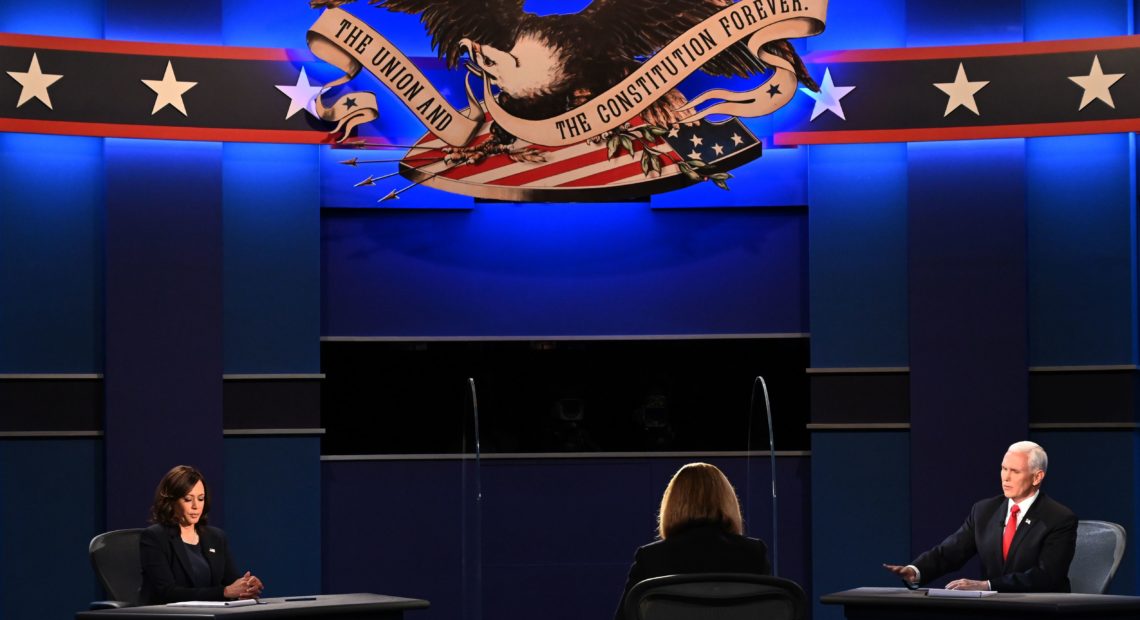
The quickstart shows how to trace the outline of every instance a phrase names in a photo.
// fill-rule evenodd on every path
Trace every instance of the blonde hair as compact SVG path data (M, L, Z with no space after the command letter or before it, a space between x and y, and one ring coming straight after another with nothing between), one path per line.
M658 534L662 540L688 524L699 521L719 522L727 531L738 535L743 533L743 522L740 507L735 490L723 473L716 467L710 464L697 462L685 465L676 472L670 481L662 498L658 518Z

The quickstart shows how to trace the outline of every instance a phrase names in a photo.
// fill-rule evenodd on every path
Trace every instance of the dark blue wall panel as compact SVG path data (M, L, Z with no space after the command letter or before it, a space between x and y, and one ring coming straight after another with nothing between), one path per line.
M1029 261L1029 321L1030 365L1129 364L1135 360L1135 271L1132 259L1136 234L1134 228L1135 193L1132 181L1132 136L1125 134L1028 139L1026 160Z
M907 47L917 47L943 45L963 45L989 43L1019 42L1023 40L1023 0L965 0L934 2L927 0L906 0Z
M471 211L445 212L389 211L339 211L323 215L323 334L327 336L464 336L794 333L806 331L806 220L802 211L765 209L691 210L649 210L644 204L523 205L483 204Z
M822 34L806 39L804 45L808 51L890 48L906 47L907 43L907 0L868 0L860 2L832 2L828 4L827 27Z
M327 593L376 592L427 599L432 603L431 609L416 614L423 620L444 619L451 620L463 617L462 581L463 515L466 509L461 492L461 461L391 462L322 462L323 542L322 565L323 591Z
M809 222L812 360L813 367L906 367L908 358L907 277L907 152L904 144L811 146L811 165Z
M224 244L225 372L230 373L311 373L319 371L320 304L319 193L317 147L300 145L225 144L223 148L223 210Z
M103 262L102 233L103 159L102 140L91 138L0 133L0 373L90 373L102 371L102 270ZM65 176L66 182L43 182L49 176Z
M76 611L86 609L91 601L104 598L87 557L90 539L103 530L103 449L101 441L88 439L39 440L0 440L0 531L5 532L0 538L0 617L13 620L73 618Z
M271 47L290 49L307 49L306 40L307 29L320 15L323 9L315 9L307 2L282 2L270 0L253 1L233 0L221 0L221 21L222 43L231 46Z
M290 596L319 593L321 589L321 488L320 439L315 437L282 438L278 437L248 438L232 437L225 440L226 529L239 571L249 570L266 584L265 596Z
M156 481L174 464L192 464L203 470L217 499L221 497L222 473L222 151L221 144L107 139L106 144L106 296L105 432L107 455L107 525L113 529L138 526L146 518ZM214 504L220 522L220 502Z
M899 586L899 581L880 567L882 563L903 564L910 562L910 446L907 432L892 431L888 432L815 432L812 437L811 528L812 585L816 594L813 600L813 619L820 620L843 618L842 608L818 603L819 595L862 586Z
M106 0L104 38L118 40L215 45L222 43L222 0L205 0L193 2L154 2L146 0Z
M1123 35L1135 33L1132 20L1135 4L1134 0L1086 0L1080 3L1079 10L1064 0L1025 0L1024 5L1025 41L1056 40Z
M67 37L101 38L104 30L104 3L100 0L61 0L53 2L50 16L45 13L43 5L35 3L9 2L0 3L0 32L5 32Z
M971 505L980 498L999 494L999 464L1007 446L1026 437L1028 429L1025 172L1023 140L909 144L909 238L912 540L915 553L934 545L959 526Z

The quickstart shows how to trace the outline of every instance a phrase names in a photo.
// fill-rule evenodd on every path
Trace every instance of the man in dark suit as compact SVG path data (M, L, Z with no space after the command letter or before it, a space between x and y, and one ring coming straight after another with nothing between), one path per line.
M922 554L907 566L883 564L886 569L902 578L910 585L929 582L961 567L976 554L982 565L982 580L960 579L948 583L947 589L968 590L993 590L1007 592L1070 592L1068 571L1075 552L1077 518L1071 510L1040 491L1048 462L1046 452L1036 443L1024 441L1010 446L1002 462L1001 471L1003 495L977 502L960 528L937 546Z

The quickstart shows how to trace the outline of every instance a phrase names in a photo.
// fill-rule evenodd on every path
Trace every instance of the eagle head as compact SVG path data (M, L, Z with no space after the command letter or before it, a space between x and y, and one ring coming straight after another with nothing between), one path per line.
M538 32L523 32L515 41L511 49L506 51L468 39L463 39L460 44L466 48L473 65L472 70L490 80L512 99L523 100L546 96L567 88L567 59L563 49Z

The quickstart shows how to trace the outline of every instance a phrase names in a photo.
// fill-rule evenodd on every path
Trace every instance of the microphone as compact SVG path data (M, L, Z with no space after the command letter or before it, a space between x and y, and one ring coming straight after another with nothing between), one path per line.
M771 479L772 515L772 536L771 540L773 576L778 576L778 513L776 471L776 454L774 446L774 436L769 395L765 380L762 376L757 376L754 381L751 397L748 428L747 452L751 455L752 421L756 398L756 387L760 387L763 393L768 433ZM751 484L751 456L748 456L747 491L750 496ZM751 499L746 496L746 503Z

